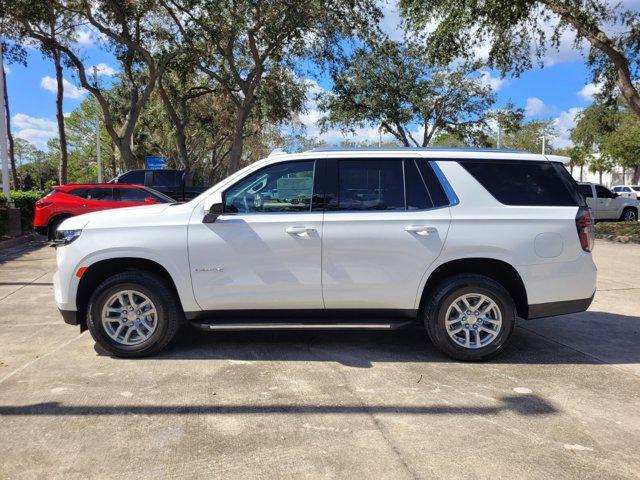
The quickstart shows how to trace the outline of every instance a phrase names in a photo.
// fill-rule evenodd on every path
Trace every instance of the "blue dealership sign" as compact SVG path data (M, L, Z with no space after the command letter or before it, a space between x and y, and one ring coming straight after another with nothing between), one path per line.
M146 169L153 170L166 169L166 158L164 157L147 156L145 160L146 164Z

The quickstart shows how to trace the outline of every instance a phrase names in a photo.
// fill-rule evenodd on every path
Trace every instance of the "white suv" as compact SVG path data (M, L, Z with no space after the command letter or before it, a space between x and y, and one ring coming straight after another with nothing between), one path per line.
M511 151L436 149L317 150L296 154L277 154L252 164L185 204L147 206L92 213L67 219L58 229L57 270L54 279L56 301L66 322L88 328L98 344L116 356L139 357L159 352L172 340L180 327L188 323L206 330L279 329L391 329L416 323L423 325L435 346L450 357L465 361L484 360L503 350L513 331L516 317L528 319L585 311L591 303L596 287L596 269L592 259L593 233L590 213L563 163L569 159Z

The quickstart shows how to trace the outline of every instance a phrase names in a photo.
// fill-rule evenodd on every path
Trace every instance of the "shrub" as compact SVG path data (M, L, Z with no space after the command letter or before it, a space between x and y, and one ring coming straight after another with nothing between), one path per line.
M19 191L15 190L11 192L11 200L20 211L21 215L21 226L23 231L29 231L33 229L33 222L35 211L35 203L42 197L42 193L37 191ZM7 202L4 194L0 192L0 206L6 206ZM2 218L2 226L0 229L3 233L6 231L6 219Z

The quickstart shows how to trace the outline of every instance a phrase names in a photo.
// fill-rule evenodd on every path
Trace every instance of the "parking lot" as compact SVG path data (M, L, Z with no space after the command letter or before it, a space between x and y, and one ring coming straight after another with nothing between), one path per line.
M195 478L599 478L638 478L640 467L640 246L598 242L594 254L599 269L598 292L587 313L520 323L510 348L496 360L483 364L458 364L437 353L422 333L414 330L387 333L184 333L177 344L158 357L139 360L115 359L96 349L90 335L63 324L53 301L51 278L54 270L54 251L40 242L0 252L0 478Z

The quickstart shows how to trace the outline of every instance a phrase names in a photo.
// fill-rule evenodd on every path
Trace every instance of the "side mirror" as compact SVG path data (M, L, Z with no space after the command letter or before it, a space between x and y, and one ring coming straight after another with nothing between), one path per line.
M156 203L156 201L153 197L149 196L144 199L145 203L149 203L152 204Z
M216 192L206 199L204 204L205 212L207 212L203 218L202 223L214 223L220 215L224 214L224 207L222 199L222 195L220 192Z

